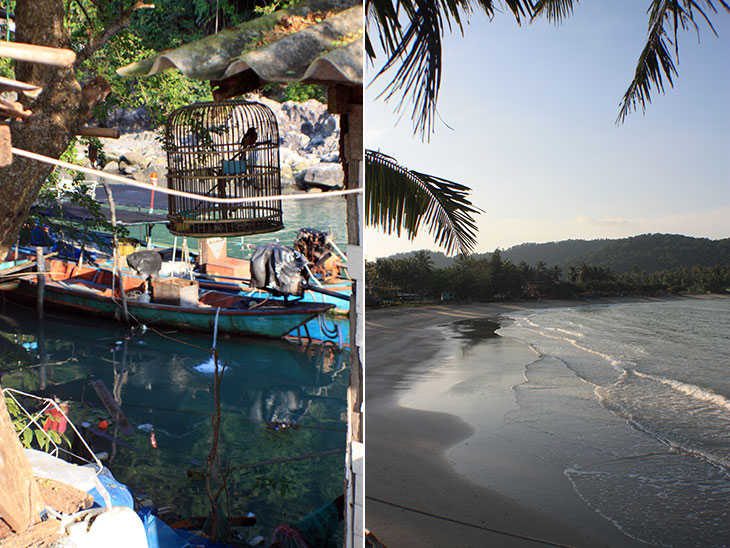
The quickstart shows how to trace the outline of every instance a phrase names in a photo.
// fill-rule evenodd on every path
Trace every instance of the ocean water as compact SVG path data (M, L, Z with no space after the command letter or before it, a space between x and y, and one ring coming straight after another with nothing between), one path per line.
M526 344L535 352L535 360L524 365L524 378L513 387L516 408L508 411L496 431L496 437L563 472L575 492L589 509L603 517L627 536L650 545L682 548L730 546L730 299L705 297L604 305L591 305L510 313L498 333L505 338Z

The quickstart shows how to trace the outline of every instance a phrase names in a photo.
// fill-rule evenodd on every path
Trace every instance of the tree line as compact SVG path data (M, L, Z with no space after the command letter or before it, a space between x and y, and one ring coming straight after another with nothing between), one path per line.
M558 265L549 265L542 261L532 266L524 261L517 263L503 259L499 249L489 257L459 256L452 265L444 268L435 268L430 251L420 250L406 258L381 258L366 263L366 287L371 303L412 301L427 302L449 301L474 302L537 298L578 298L588 296L618 296L664 294L684 292L707 293L725 293L730 287L730 264L707 266L698 265L671 270L641 271L636 267L629 272L618 274L608 267L584 263L569 266L565 271Z

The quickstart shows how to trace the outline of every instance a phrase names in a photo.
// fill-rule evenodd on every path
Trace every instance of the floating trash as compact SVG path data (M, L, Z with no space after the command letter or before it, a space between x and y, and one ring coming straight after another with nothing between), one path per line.
M213 357L211 356L208 361L193 367L194 370L200 373L207 374L215 374L215 362ZM219 363L219 365L219 371L221 368Z

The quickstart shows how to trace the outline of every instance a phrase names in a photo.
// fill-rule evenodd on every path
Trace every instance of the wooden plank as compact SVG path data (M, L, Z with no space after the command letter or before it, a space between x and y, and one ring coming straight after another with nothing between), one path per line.
M109 391L101 379L91 380L90 383L105 406L107 410L112 416L113 419L119 427L121 432L126 435L130 435L134 434L134 430L129 423L127 419Z
M118 128L107 128L87 127L83 127L79 129L77 134L82 136L86 136L117 139L120 137L120 132Z
M32 115L32 111L28 109L24 109L21 103L12 101L5 100L0 98L0 111L3 115L12 117L26 119Z
M4 77L0 77L0 91L12 91L21 92L30 97L35 97L41 93L42 88L34 85Z
M49 547L61 537L60 528L61 522L51 517L48 521L42 522L36 524L22 533L5 538L1 541L2 548L44 548Z
M30 62L53 65L63 67L68 67L72 66L76 58L76 54L72 50L12 42L0 41L0 56L5 57L9 57L16 60Z
M0 167L5 167L12 164L12 146L10 128L8 124L0 124Z
M15 532L20 533L24 531L34 523L40 520L40 512L44 506L30 467L21 444L17 437L6 406L4 396L0 390L0 494L0 516Z

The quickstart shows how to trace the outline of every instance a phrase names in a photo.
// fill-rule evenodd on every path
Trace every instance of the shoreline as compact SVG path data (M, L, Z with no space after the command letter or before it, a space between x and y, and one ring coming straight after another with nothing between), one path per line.
M653 298L622 298L585 301L549 301L460 305L434 305L415 308L368 311L366 322L366 395L367 407L366 440L368 450L366 477L366 524L387 547L423 546L537 546L541 543L494 533L495 529L544 540L559 545L589 547L622 546L646 546L629 538L585 505L574 492L563 472L534 457L515 454L513 447L495 437L482 458L518 468L525 487L541 491L543 502L556 492L564 508L539 507L506 496L496 488L479 484L467 478L454 464L454 455L464 451L476 428L458 414L422 410L404 406L402 400L421 379L437 376L449 347L446 332L437 327L459 320L495 318L514 311L577 306L723 297L702 295Z

